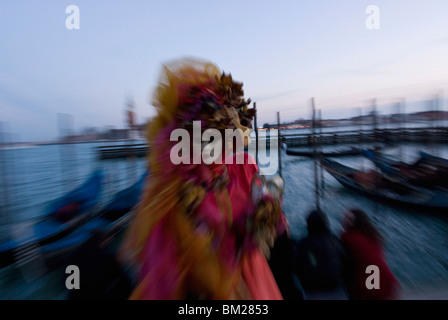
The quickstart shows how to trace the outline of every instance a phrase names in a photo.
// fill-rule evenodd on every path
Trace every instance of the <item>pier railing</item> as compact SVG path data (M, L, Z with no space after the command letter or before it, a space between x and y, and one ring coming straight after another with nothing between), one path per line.
M319 132L313 140L313 133L298 133L290 134L286 133L282 134L282 140L289 147L312 146L314 141L318 138L318 143L324 145L329 145L352 144L381 142L385 143L402 142L421 142L436 143L448 142L448 127L426 127L424 128L397 128L375 129L368 129L353 131L345 131Z
M146 144L129 144L127 145L115 145L103 146L97 147L97 153L100 160L113 159L121 158L136 157L144 157L149 150L149 146Z

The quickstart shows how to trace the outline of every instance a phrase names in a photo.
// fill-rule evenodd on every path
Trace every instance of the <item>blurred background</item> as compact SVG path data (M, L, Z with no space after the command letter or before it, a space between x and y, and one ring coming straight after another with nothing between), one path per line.
M140 194L146 169L145 157L150 150L145 139L145 124L156 114L151 99L163 63L183 57L196 57L210 60L244 84L245 93L257 106L257 130L264 133L272 129L280 129L282 175L286 182L284 211L290 222L292 236L298 239L306 234L305 218L310 210L318 205L329 215L332 229L337 233L341 231L342 216L346 207L361 207L366 211L385 237L388 262L410 298L448 298L448 195L445 184L448 153L448 62L448 3L443 0L410 3L405 1L375 1L373 9L371 1L316 1L312 3L293 1L214 1L135 1L131 3L103 1L41 1L0 2L0 299L67 299L65 267L86 250L86 245L98 231L107 239L108 252L114 253ZM405 193L373 186L373 197L365 197L365 190L344 187L330 172L334 163L316 169L315 163L327 156L333 161L359 172L375 171L399 184L413 188Z

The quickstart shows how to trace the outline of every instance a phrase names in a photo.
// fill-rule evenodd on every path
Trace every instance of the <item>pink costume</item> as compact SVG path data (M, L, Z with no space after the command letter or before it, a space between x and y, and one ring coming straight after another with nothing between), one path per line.
M284 229L285 223L281 208L281 196L268 191L267 184L258 173L258 169L252 157L245 153L243 165L236 163L237 155L231 155L222 163L195 163L189 151L175 149L178 142L169 138L174 129L180 128L191 133L193 121L201 121L202 130L213 129L223 131L229 128L247 130L255 111L247 107L250 101L243 98L242 84L233 81L232 77L221 72L213 64L194 61L173 63L172 69L165 67L159 86L156 90L154 105L158 108L158 114L148 126L148 139L150 143L149 169L150 173L146 182L145 191L128 232L125 250L138 266L140 276L139 283L130 299L282 299L281 295L265 257L278 231ZM187 154L185 162L174 164L172 160L173 151L175 156ZM221 145L223 150L232 150L232 143Z
M282 297L265 257L263 253L250 238L238 239L237 235L229 229L229 223L235 223L236 230L243 232L244 224L253 214L255 208L251 201L250 192L251 182L258 169L255 164L235 164L227 164L230 183L227 187L233 214L231 218L222 215L214 193L208 193L199 207L199 220L204 224L204 228L213 229L217 239L213 246L219 247L221 261L227 264L226 268L233 269L240 268L241 276L240 284L236 287L229 298L237 299L278 300ZM138 299L174 299L178 291L179 281L183 270L173 267L178 265L177 246L170 236L169 224L162 220L149 237L143 255L142 280L147 282ZM243 255L237 248L237 240L243 240L242 249L248 252ZM148 278L144 278L149 275L155 275Z

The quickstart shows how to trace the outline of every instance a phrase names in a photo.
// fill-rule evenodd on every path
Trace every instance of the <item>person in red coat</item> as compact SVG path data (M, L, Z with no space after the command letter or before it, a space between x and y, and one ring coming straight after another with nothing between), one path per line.
M387 264L383 247L384 243L384 239L372 223L368 215L363 211L359 209L353 209L346 212L344 219L344 230L341 239L349 257L349 261L345 276L346 286L350 299L359 300L391 300L398 299L401 286Z

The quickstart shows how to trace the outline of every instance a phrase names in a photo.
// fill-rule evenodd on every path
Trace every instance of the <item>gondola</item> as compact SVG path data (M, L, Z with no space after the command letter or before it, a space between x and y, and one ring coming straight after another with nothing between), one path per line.
M419 186L434 188L448 188L448 160L443 158L432 155L424 152L420 152L420 157L414 163L407 163L395 160L380 153L372 150L363 150L362 155L373 162L377 168L381 170L386 175L392 178L400 180L404 183L408 183Z
M0 244L0 267L5 267L19 260L31 258L31 252L37 247L49 244L65 237L89 219L94 214L96 205L98 204L102 190L103 176L102 170L96 170L90 176L82 185L48 204L41 218L32 223L20 223L12 227L13 236L8 240Z
M321 162L322 167L336 179L340 184L349 189L357 192L372 199L377 199L401 206L425 210L438 211L436 212L448 210L448 192L441 190L433 190L414 186L395 181L375 171L365 172L348 167L330 159L324 158Z
M134 209L139 202L144 186L145 180L149 173L145 172L136 183L129 187L116 193L105 207L92 219L83 224L72 233L66 237L40 248L40 253L44 258L47 265L55 267L59 265L68 258L80 247L90 239L95 234L100 234L104 238L113 238L126 228L134 213Z

